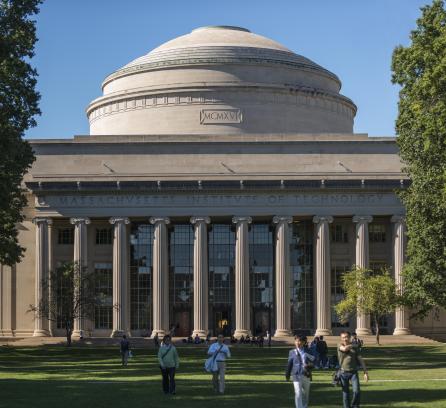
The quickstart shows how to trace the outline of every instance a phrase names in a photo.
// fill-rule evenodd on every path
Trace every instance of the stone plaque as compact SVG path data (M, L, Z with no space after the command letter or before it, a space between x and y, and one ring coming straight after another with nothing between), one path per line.
M241 123L243 118L242 117L242 113L240 109L202 109L200 113L200 124L232 124Z

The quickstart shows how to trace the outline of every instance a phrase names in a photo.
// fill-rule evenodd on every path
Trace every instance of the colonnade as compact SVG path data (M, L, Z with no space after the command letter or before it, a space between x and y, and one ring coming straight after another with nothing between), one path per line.
M274 336L279 337L291 335L291 284L289 250L290 225L293 220L291 216L276 215L272 219L275 229L275 299L276 329ZM151 217L150 222L154 226L152 279L153 285L153 335L162 336L169 331L169 298L168 231L169 217ZM315 285L316 335L331 335L331 304L330 241L329 224L333 222L333 216L313 216L315 227L315 254L314 267ZM118 337L129 331L129 307L123 306L129 304L128 293L127 225L130 221L125 217L113 217L109 220L114 229L113 252L113 325L112 336ZM235 225L236 234L235 253L235 337L251 334L249 270L249 228L252 218L247 216L233 216L232 221ZM208 331L208 263L207 226L212 220L208 216L194 216L190 220L194 227L193 306L194 313L193 324L193 335L205 336ZM48 229L52 219L39 217L34 219L36 226L36 261L35 300L37 304L43 296L48 296L43 289L42 283L48 275L51 263L51 253ZM393 262L395 278L399 290L404 290L401 272L405 256L405 220L403 216L396 215L391 218L393 225ZM371 215L355 215L352 220L356 224L355 245L356 249L355 262L357 266L367 268L369 264L369 249L368 226L373 219ZM70 222L74 225L74 261L79 263L79 274L87 263L87 227L90 223L90 218L71 218ZM408 334L409 328L407 312L403 307L395 311L395 335ZM356 332L360 335L370 334L370 317L358 313ZM36 317L34 336L45 336L50 334L48 325L43 318ZM85 330L85 322L81 319L77 319L74 326L74 335L79 335L81 330Z

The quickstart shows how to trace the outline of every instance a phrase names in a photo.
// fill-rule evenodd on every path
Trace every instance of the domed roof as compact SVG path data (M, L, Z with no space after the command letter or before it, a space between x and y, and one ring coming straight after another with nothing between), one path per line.
M196 29L190 33L166 42L145 55L134 60L107 77L102 84L103 95L90 103L87 109L91 135L142 134L176 135L217 134L221 135L311 133L352 133L356 107L352 101L340 94L341 83L337 76L309 59L295 53L275 41L253 33L243 28L228 26L210 26Z
M267 62L271 64L285 64L322 72L341 84L337 76L309 59L295 53L277 42L263 36L255 34L244 28L231 26L207 26L194 29L191 33L178 37L163 44L154 49L147 54L132 61L106 78L103 85L118 77L136 71L155 69L165 66L208 63L255 62Z

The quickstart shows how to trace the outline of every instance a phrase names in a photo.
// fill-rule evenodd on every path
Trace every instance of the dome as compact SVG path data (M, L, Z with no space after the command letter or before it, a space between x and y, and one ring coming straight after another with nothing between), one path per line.
M210 26L196 29L189 33L162 44L147 54L132 61L105 78L102 86L103 96L93 101L87 109L91 134L97 135L126 134L233 134L258 133L352 133L356 108L353 102L339 93L341 84L337 76L309 59L295 53L275 41L253 33L244 28L228 26Z

